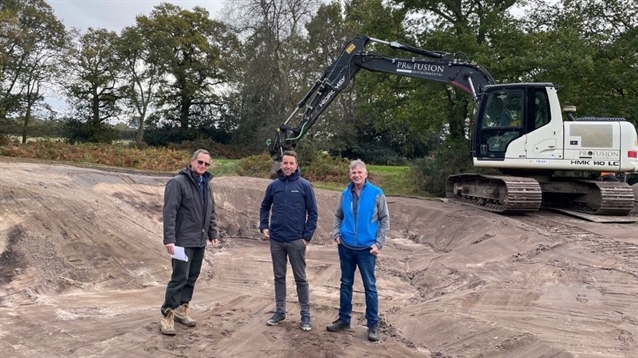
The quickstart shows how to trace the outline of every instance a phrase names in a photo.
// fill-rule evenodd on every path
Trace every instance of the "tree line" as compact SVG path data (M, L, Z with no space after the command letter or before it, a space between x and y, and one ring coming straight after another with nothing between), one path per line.
M203 7L188 9L164 2L118 33L93 27L83 32L66 28L45 0L0 0L0 131L20 134L24 143L33 131L53 123L68 141L110 142L118 138L115 123L125 123L134 130L135 142L161 145L205 138L253 153L263 152L274 131L286 119L314 82L339 55L347 41L359 34L399 42L429 50L463 54L489 71L498 82L551 82L557 85L562 103L576 105L581 115L623 117L635 124L638 120L638 4L632 0L478 0L456 1L413 0L232 0L225 3L223 21L213 19ZM474 105L469 96L444 84L361 71L348 89L333 102L303 142L305 147L382 164L401 164L414 158L431 157L448 158L444 153L466 152ZM70 111L58 114L45 99L54 94L70 105ZM393 49L373 48L389 56L407 57Z

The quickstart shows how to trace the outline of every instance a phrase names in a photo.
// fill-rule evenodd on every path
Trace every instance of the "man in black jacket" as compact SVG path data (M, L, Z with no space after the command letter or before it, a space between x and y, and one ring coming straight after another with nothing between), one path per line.
M259 227L265 239L269 239L274 276L276 307L274 315L266 323L271 326L275 326L286 320L286 278L287 262L289 258L295 280L301 312L300 326L303 331L311 331L309 287L305 272L306 264L305 258L306 248L312 237L316 228L318 213L313 187L308 181L300 177L295 151L285 151L283 155L277 179L273 180L267 188L260 209L260 223Z
M210 165L210 155L208 151L200 149L194 153L190 165L183 169L166 184L164 195L163 222L163 242L168 253L174 255L176 246L183 247L188 260L184 261L172 258L172 275L166 290L164 303L161 308L162 317L160 324L161 333L167 335L176 335L174 324L175 320L187 326L196 326L196 321L190 317L190 310L189 303L192 299L195 283L200 273L207 241L211 242L214 246L218 246L218 235L213 194L209 183L213 177L207 170Z

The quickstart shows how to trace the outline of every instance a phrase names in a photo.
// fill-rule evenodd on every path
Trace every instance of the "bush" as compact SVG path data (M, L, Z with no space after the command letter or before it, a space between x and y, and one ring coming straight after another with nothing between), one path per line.
M321 153L313 157L309 156L305 156L306 159L299 166L302 176L309 181L317 181L343 183L345 184L349 182L348 171L349 161L346 159L332 157L326 154ZM272 159L266 152L262 154L245 157L240 160L237 171L237 175L266 178L276 178L274 163ZM299 158L302 158L298 152Z
M240 159L238 167L237 174L241 176L247 176L265 178L269 178L270 176L271 167L273 166L273 162L271 158L267 153L262 153L264 154L250 156Z
M410 181L416 184L415 192L423 194L430 194L436 196L445 196L447 176L455 174L474 171L471 155L469 153L468 143L465 141L448 141L434 151L432 155L428 157L415 160L411 166L410 177Z
M61 126L61 135L67 143L73 144L76 143L107 143L109 144L119 139L119 134L117 130L108 124L100 123L84 122L77 119L66 119Z
M213 158L240 159L252 154L248 152L245 146L234 145L230 144L223 144L214 142L214 139L206 138L191 140L178 143L169 144L166 148L177 150L184 150L192 153L199 149L204 149L208 150Z
M332 157L327 154L318 153L315 157L314 156L309 164L301 168L303 177L311 181L317 181L330 182L343 183L345 184L349 182L348 171L349 173L349 160L342 158L338 158Z
M194 139L192 138L185 139L183 133L179 127L175 126L170 123L158 128L148 129L144 132L143 141L152 146L167 146L173 143L181 143L183 140Z
M3 146L8 145L12 143L10 137L6 135L0 135L0 146Z
M343 157L347 157L353 159L360 159L367 164L374 165L407 166L409 162L407 158L401 155L391 148L382 146L375 144L363 144L354 149L339 152L338 154Z

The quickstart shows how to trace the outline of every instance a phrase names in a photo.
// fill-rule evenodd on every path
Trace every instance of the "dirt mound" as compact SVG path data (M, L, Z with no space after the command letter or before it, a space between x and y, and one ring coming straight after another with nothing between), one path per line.
M277 328L264 325L274 306L271 264L268 243L261 240L257 227L259 204L269 180L242 177L214 178L215 196L223 243L220 248L209 247L192 306L198 325L189 329L178 325L178 337L160 336L157 321L171 265L161 244L161 216L163 187L169 177L34 163L0 163L0 315L0 350L13 357L85 357L89 356L288 357L384 356L389 357L638 357L638 224L592 224L548 213L506 217L444 202L390 197L391 229L388 242L377 262L382 338L376 345L365 340L365 304L360 280L355 283L353 329L337 334L326 332L324 327L336 318L339 298L339 261L331 238L332 218L338 192L317 190L320 224L307 253L314 328L309 332L301 332L292 273L288 278L288 320Z

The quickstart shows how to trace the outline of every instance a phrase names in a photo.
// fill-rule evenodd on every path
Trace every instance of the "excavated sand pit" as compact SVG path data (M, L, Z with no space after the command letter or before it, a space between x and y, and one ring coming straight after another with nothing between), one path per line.
M339 262L330 234L337 192L317 190L320 213L318 229L307 254L314 330L305 333L299 329L299 311L291 272L288 281L288 321L272 328L265 325L274 307L271 261L267 242L261 241L257 228L259 204L269 180L241 177L214 178L215 196L223 244L218 248L209 247L192 306L198 325L192 329L177 325L177 337L163 337L158 330L159 309L171 266L161 242L162 195L167 176L99 170L60 165L3 160L0 165L0 348L6 357L398 357L476 357L493 358L574 357L584 358L638 357L638 224L609 224L591 223L549 212L507 217L449 203L407 198L388 197L391 225L388 242L378 261L378 287L380 296L381 342L373 343L366 341L363 288L358 277L355 286L355 319L349 332L329 333L324 327L336 318L339 298Z

